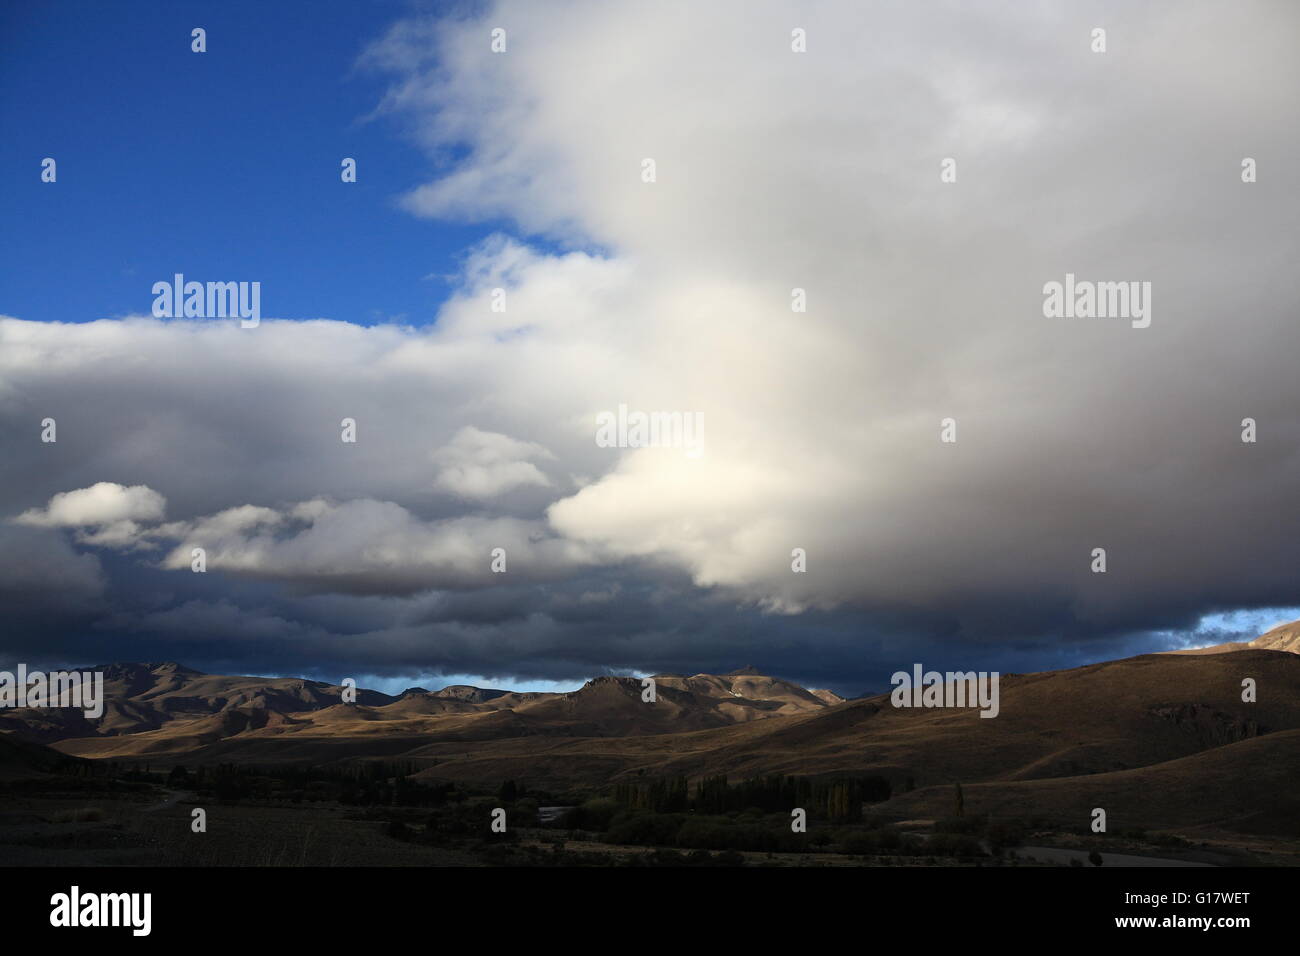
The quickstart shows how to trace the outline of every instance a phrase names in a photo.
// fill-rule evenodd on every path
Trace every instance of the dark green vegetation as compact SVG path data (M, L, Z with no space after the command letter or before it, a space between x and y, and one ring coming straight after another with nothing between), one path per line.
M776 775L733 781L725 777L644 777L599 788L550 791L513 779L492 786L430 779L408 761L369 761L323 767L214 765L127 766L54 757L42 749L24 755L41 765L25 776L0 779L0 858L11 865L261 865L760 866L1023 865L1034 861L1025 844L1075 847L1079 850L1170 855L1192 853L1190 842L1174 835L1133 830L1110 837L1055 828L1046 820L993 819L952 801L953 815L935 820L898 820L881 811L892 795L888 782L881 776L859 775L834 778ZM192 831L195 809L206 812L207 832ZM493 831L493 813L504 810L505 832Z

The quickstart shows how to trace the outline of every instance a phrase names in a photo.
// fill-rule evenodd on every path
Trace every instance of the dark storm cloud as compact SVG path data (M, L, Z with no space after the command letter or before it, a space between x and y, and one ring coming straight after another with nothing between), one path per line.
M1294 114L1296 10L1277 4L1104 5L1085 13L1015 5L870 8L668 3L641 17L635 7L504 4L481 20L401 22L364 60L394 75L382 112L413 128L434 157L461 157L429 183L407 182L406 208L429 217L503 218L547 245L497 238L474 250L433 329L264 320L260 327L136 318L68 326L0 318L0 518L0 559L8 655L85 660L171 658L202 667L318 674L458 673L569 680L603 670L710 671L747 664L846 692L879 687L907 662L1021 671L1165 647L1214 611L1300 604L1294 544L1300 531L1298 195L1284 166L1300 145ZM622 405L702 414L706 453L597 446L594 416ZM1043 288L1070 273L1087 280L1151 283L1150 321L1045 317ZM488 63L484 25L501 17L534 41ZM806 55L787 49L794 16L812 37ZM1089 51L1093 21L1105 21L1110 50ZM208 549L208 573L190 572L190 551ZM1258 159L1259 182L1241 182L1242 158ZM58 443L39 441L43 418L58 420ZM807 550L808 572L791 572L791 549ZM939 181L944 157L957 159L957 182ZM657 182L640 180L642 158L658 160ZM808 312L790 311L794 287L807 291ZM357 421L357 443L340 441L344 418ZM946 417L956 419L957 442L938 440ZM1106 574L1091 572L1094 548L1106 549ZM490 570L494 547L507 553L507 573ZM1258 441L1242 442L1242 419L1256 420ZM492 310L494 289L508 290L508 311ZM553 242L602 252L542 252Z

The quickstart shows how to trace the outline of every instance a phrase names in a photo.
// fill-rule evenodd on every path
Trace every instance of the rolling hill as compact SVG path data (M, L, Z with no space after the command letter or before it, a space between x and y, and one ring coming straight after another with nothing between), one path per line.
M748 671L727 675L658 676L655 706L644 705L639 678L598 677L571 693L524 693L455 685L432 691L413 687L396 697L359 688L356 703L344 703L342 687L296 678L230 677L204 674L173 662L110 665L87 669L105 673L105 715L89 720L78 710L21 708L0 712L0 729L37 743L57 744L64 752L116 757L182 755L237 738L256 752L257 742L286 737L343 739L364 754L367 740L410 738L412 745L433 739L468 740L539 736L612 737L678 733L825 709L843 701L829 691L811 692L795 684Z
M1243 650L1273 650L1300 654L1300 620L1280 625L1260 636L1248 642L1228 642L1201 648L1192 648L1166 652L1171 654L1188 655L1215 654Z
M167 763L327 764L398 758L415 764L417 779L493 784L512 778L545 788L600 787L632 775L744 778L770 774L885 776L896 794L885 808L893 815L932 815L951 799L952 783L962 783L970 806L998 813L1016 805L1075 819L1080 806L1103 795L1126 819L1274 829L1300 809L1300 798L1283 782L1300 777L1300 654L1295 653L1297 626L1288 624L1243 647L1191 654L1151 654L1059 671L1001 676L999 717L984 720L975 709L896 709L886 694L848 701L746 668L728 675L656 675L656 700L645 700L640 678L601 676L570 693L526 693L458 686L431 692L415 687L396 697L361 690L356 703L343 703L339 687L299 679L212 676L171 663L110 666L112 703L98 723L45 710L0 713L0 725L9 735L79 757ZM1242 682L1254 679L1258 700L1242 701Z

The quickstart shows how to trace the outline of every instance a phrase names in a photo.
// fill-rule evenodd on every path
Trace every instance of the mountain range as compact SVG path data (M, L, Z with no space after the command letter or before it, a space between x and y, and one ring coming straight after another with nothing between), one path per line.
M726 675L656 675L654 702L645 701L640 678L602 676L569 693L527 693L456 685L433 691L415 687L395 696L359 689L355 703L344 703L341 687L304 679L210 676L174 663L113 664L104 668L108 701L103 718L90 722L77 711L19 709L0 712L0 761L27 760L48 747L66 755L155 765L212 763L319 764L401 758L417 767L416 778L484 783L515 779L546 788L597 787L634 775L753 777L768 774L877 774L888 778L895 794L887 806L898 817L943 815L956 782L965 788L967 804L1000 813L1030 807L1052 818L1081 819L1097 804L1137 826L1181 825L1300 836L1300 799L1293 790L1300 768L1300 623L1295 621L1254 640L1187 652L1151 654L1058 671L1001 675L999 717L983 720L976 709L898 709L886 694L850 700L744 668ZM1257 700L1242 700L1245 678L1255 681Z

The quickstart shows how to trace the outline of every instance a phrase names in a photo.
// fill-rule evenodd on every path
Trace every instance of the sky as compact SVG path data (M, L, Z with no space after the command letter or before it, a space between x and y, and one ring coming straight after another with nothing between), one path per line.
M534 689L569 688L598 673L724 672L744 665L850 695L881 688L910 665L1023 672L1252 636L1300 614L1295 542L1300 518L1298 193L1287 166L1300 144L1295 6L1283 2L1015 4L907 3L380 3L5 3L0 16L0 606L0 659L55 666L170 659L213 672L359 678L382 691L459 682ZM261 321L154 316L155 282L259 282ZM1147 318L1047 316L1044 285L1067 278L1149 284ZM703 451L599 441L598 421L619 409L678 413L702 424Z

